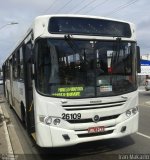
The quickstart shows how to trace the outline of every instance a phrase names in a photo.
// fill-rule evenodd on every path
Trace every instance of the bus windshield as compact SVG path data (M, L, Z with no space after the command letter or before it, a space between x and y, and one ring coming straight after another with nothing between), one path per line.
M92 97L113 96L120 95L124 93L132 92L137 89L136 78L136 68L135 53L136 43L132 42L118 41L106 41L80 40L67 38L61 39L54 39L46 38L37 40L35 47L36 61L36 85L37 91L43 95L55 97L72 98L87 98Z

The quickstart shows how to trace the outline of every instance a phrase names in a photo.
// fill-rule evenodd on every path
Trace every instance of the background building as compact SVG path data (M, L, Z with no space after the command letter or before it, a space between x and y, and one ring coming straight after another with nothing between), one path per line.
M141 72L142 73L138 74L138 84L141 85L145 85L145 82L147 78L150 78L150 54L145 54L141 56Z

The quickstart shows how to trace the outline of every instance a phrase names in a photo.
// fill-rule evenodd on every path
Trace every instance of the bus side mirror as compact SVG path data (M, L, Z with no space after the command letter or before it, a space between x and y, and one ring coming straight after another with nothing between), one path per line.
M136 47L137 59L137 72L140 73L141 73L141 69L140 58L140 47L138 46Z

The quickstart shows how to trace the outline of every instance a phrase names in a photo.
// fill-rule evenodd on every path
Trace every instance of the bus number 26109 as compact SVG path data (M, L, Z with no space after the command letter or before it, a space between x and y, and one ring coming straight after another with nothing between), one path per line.
M81 113L77 113L67 114L63 113L62 115L62 119L71 120L76 120L79 119L77 120L81 119Z

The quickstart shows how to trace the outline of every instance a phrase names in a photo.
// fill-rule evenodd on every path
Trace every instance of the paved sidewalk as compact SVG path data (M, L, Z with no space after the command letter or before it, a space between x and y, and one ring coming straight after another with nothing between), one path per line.
M6 125L5 119L2 109L1 104L3 103L3 99L4 98L0 97L0 154L7 154L8 152L8 148L6 136L7 135L6 131L7 133L6 128L7 128Z
M5 114L4 114L2 106L3 107L4 107L4 103L5 103L4 99L1 95L0 98L0 159L4 160L8 159L6 160L10 159L8 160L15 160L14 154L10 138L8 130L7 123L9 123L9 116Z
M25 157L24 157L22 148L20 143L19 138L16 133L14 126L11 121L10 117L7 111L6 106L5 98L4 97L0 95L0 160L25 160Z
M4 126L4 121L3 123L4 119L3 115L2 110L0 105L0 154L4 154L8 153L7 141L6 140Z

